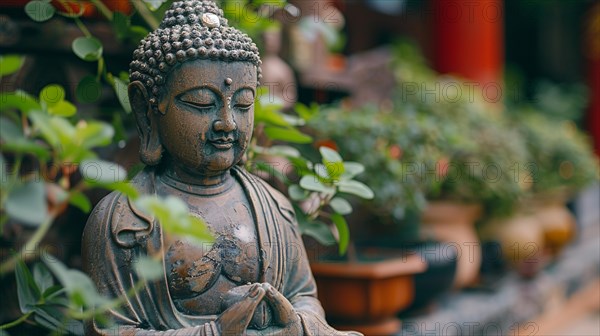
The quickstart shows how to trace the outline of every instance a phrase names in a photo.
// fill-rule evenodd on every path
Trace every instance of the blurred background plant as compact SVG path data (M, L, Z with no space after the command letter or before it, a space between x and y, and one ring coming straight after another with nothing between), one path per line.
M445 173L434 188L427 191L428 200L447 199L463 202L478 202L485 206L489 215L509 214L524 192L528 188L525 175L528 162L528 154L523 140L518 133L514 131L498 105L487 102L485 94L473 86L470 90L467 82L459 78L436 75L426 64L423 57L412 44L401 43L396 46L394 56L395 72L400 88L397 104L416 111L432 118L432 122L438 130L435 145L442 153L442 159L437 164L437 169ZM429 94L426 89L436 88L435 95Z
M532 185L531 192L533 197L550 193L567 193L567 195L573 195L584 187L598 179L598 166L588 139L577 127L573 121L567 120L557 120L530 108L522 108L514 118L512 122L515 129L524 137L531 159L530 172L532 179Z
M309 124L325 139L332 139L342 155L363 164L370 173L358 178L375 189L375 203L380 209L379 213L391 216L397 221L403 219L407 210L419 212L425 208L427 201L442 200L485 204L489 215L509 214L528 188L526 172L528 161L528 155L524 140L497 108L486 103L474 92L470 95L464 94L466 86L461 79L437 75L428 67L419 51L412 44L400 43L395 46L393 61L397 82L397 90L392 103L388 106L367 105L359 108L346 108L341 105L335 105L327 109ZM451 92L452 87L462 91Z

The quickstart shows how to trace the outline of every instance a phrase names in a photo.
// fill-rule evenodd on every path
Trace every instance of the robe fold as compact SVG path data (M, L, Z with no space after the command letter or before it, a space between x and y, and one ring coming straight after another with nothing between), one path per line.
M260 281L270 283L289 300L300 317L304 335L348 335L332 328L325 322L323 309L316 297L316 286L306 256L292 206L284 196L260 179L248 173L243 168L233 167L230 173L242 187L253 211L261 256ZM162 229L155 219L144 214L125 196L116 191L107 196L95 207L85 228L83 239L83 253L85 271L91 276L100 293L110 298L125 297L140 280L134 271L135 261L142 256L160 254L164 269L165 264L162 249L164 243ZM142 289L126 297L120 309L108 311L105 315L112 322L110 327L102 327L98 320L91 321L86 328L86 335L219 335L219 330L214 322L218 316L192 316L179 312L174 305L169 290L165 271L162 276L159 280L146 283ZM146 168L133 179L132 183L143 194L156 194L153 168Z

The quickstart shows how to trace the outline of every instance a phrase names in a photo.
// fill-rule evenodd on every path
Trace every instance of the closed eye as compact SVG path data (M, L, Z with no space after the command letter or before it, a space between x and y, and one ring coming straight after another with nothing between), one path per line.
M201 110L210 109L216 107L216 104L214 103L202 103L187 101L182 101L186 104L198 109L203 109Z
M178 97L180 101L196 109L206 110L211 109L217 107L217 100L214 93L210 89L204 88L194 89L185 92Z
M240 110L247 111L253 106L253 103L249 104L241 104L237 103L239 104L234 105L235 108Z

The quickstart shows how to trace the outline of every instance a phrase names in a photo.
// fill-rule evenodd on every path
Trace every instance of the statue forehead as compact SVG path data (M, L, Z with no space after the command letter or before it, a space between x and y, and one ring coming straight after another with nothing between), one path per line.
M177 86L183 89L196 87L200 85L204 82L218 83L219 85L224 84L227 79L231 79L231 85L235 87L238 86L249 86L255 88L257 85L257 69L255 65L249 62L240 61L234 62L230 62L218 60L201 59L197 59L183 63L172 69L168 77L168 83L172 86Z

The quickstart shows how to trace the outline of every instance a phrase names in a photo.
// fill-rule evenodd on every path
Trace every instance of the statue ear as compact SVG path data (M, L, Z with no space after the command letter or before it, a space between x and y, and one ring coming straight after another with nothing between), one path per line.
M158 164L162 156L163 149L158 131L158 116L154 111L149 102L148 93L145 86L140 81L134 81L128 85L128 91L131 107L136 120L138 131L140 138L140 157L142 162L148 165L153 166Z

